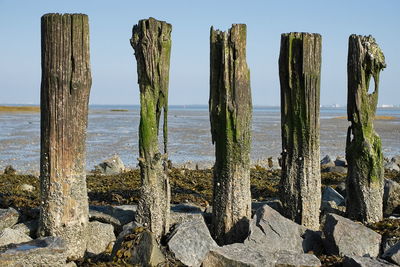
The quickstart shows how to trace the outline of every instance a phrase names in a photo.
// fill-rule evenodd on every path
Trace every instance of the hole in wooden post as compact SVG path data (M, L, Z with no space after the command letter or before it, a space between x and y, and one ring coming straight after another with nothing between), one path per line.
M375 92L375 81L372 75L371 75L368 80L368 94L370 95Z

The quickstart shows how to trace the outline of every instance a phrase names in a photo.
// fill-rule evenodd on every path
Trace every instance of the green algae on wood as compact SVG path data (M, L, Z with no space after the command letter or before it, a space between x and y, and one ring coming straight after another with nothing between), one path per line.
M347 107L348 119L351 123L348 129L346 147L346 157L348 164L348 172L346 184L347 198L346 205L347 213L350 218L364 222L373 223L381 220L383 216L382 197L383 199L383 162L382 147L380 138L375 131L373 125L373 121L375 117L378 99L379 79L380 71L386 67L384 55L372 36L361 36L352 34L349 38L348 63L347 62L348 80L348 102ZM370 82L374 82L374 92L368 93Z
M92 80L91 75L89 49L89 31L88 16L83 14L47 14L41 17L42 49L41 111L41 149L40 166L41 200L39 228L39 235L46 236L59 236L67 241L68 256L83 256L86 249L88 217L88 201L86 181L86 145L85 147L89 97Z
M251 216L250 169L251 128L252 108L250 82L250 73L246 61L246 24L234 24L228 33L215 30L211 27L210 36L210 95L209 104L212 140L215 145L216 160L214 169L213 214L213 234L218 243L225 244L243 241L248 232L248 220Z
M280 197L287 217L309 228L318 229L321 198L320 151L319 133L320 125L319 121L320 91L321 49L321 38L320 34L298 33L282 34L279 62L279 69L281 92L281 123L282 145L282 169L280 187Z
M140 20L138 24L133 27L132 33L132 37L130 41L135 53L137 64L138 81L140 90L140 102L141 106L140 113L139 138L139 163L141 171L141 190L138 208L137 219L149 228L155 235L158 240L169 230L170 194L169 180L164 168L167 158L167 128L168 94L172 25L152 18L144 20ZM164 116L163 121L164 155L160 153L158 142L159 124L162 112Z

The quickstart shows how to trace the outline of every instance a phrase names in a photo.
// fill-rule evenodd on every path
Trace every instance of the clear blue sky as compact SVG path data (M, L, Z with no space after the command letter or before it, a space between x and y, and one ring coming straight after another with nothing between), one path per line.
M200 1L129 1L71 0L67 1L45 0L26 1L18 0L0 0L0 103L38 104L40 100L40 18L43 14L52 12L65 13L85 13L89 15L91 60L93 81L90 104L139 104L135 57L129 42L132 27L140 19L152 17L169 22L173 25L169 104L207 104L209 92L209 31L211 25L222 30L227 30L232 23L247 23L247 59L251 72L251 82L254 105L279 105L280 101L278 67L278 59L281 33L296 31L314 32L322 34L323 48L321 94L321 104L347 104L347 84L346 69L348 36L353 33L374 36L386 56L387 68L381 75L380 94L379 104L400 104L400 87L397 81L400 77L400 0L394 0L341 0L331 1L315 0L293 1L210 1L206 0Z

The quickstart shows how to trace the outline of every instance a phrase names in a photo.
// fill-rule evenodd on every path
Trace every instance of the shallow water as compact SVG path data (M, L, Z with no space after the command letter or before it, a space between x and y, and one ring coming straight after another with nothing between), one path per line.
M120 155L126 166L135 167L137 163L138 151L138 140L139 106L91 106L89 114L89 121L87 139L87 170L92 169L94 165L115 154ZM214 148L211 143L210 126L207 106L192 107L171 106L169 112L169 134L168 153L171 160L176 163L182 163L187 161L198 162L214 162ZM0 169L4 169L5 165L11 165L19 171L38 173L39 168L40 140L40 118L39 113L0 113ZM255 160L279 155L281 151L280 122L280 111L279 107L265 108L256 107L253 112L253 140L251 158ZM349 123L344 119L336 119L340 116L346 116L346 108L321 108L321 156L328 154L332 156L344 155L347 130ZM400 108L378 109L377 115L395 116L399 119L389 121L379 120L375 122L375 129L382 139L384 156L389 157L400 154ZM128 112L120 112L110 111L114 109L128 109Z

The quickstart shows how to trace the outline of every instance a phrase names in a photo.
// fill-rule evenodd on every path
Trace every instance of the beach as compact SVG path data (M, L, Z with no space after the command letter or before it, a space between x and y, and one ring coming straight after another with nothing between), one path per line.
M115 154L119 155L126 166L133 169L137 166L138 144L139 106L90 106L87 135L87 171L92 170L95 165ZM168 157L177 166L189 163L207 167L212 166L214 159L214 148L211 142L210 125L207 106L170 106L168 120ZM30 112L22 112L16 111L10 112L0 111L0 122L2 126L0 130L0 170L4 169L6 165L11 165L20 172L38 174L40 157L40 114L37 109ZM281 152L280 111L279 107L255 107L253 111L252 144L251 159L254 164L270 157L278 157ZM345 147L347 130L349 123L345 118L346 114L346 108L321 108L320 115L320 144L321 158L329 154L332 158L345 155ZM377 112L377 116L385 116L391 118L374 120L375 130L381 137L384 157L390 158L400 154L400 108L380 108Z

